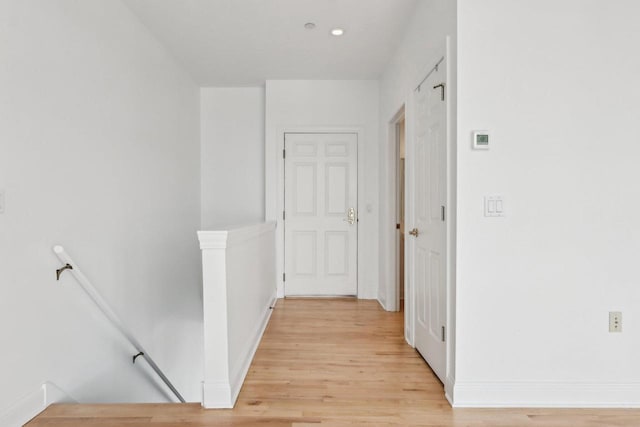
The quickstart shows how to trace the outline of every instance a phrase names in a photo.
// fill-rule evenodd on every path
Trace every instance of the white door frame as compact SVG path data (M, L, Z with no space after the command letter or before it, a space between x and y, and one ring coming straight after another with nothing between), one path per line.
M298 126L282 126L277 128L276 135L276 145L275 150L265 147L265 159L266 187L265 196L269 201L275 198L276 203L266 203L266 219L276 220L276 272L277 298L284 298L284 283L283 279L284 267L284 227L282 215L285 206L284 193L284 178L285 168L283 156L285 133L357 133L357 146L358 154L357 158L358 170L357 174L358 180L358 208L357 217L361 219L366 207L363 196L364 192L364 158L363 154L364 132L363 127L353 126L342 127L338 126L329 126L325 127L317 126L302 127ZM362 286L360 286L360 278L364 277L362 269L363 246L360 241L362 233L360 222L356 222L358 229L358 243L357 247L358 259L357 275L358 287L358 299L362 296ZM275 175L275 185L272 185L274 176Z
M405 265L399 265L398 254L398 241L396 225L398 220L397 216L398 194L399 183L398 182L398 148L399 138L398 129L399 123L404 117L405 121L405 145L406 143L406 117L405 104L403 104L388 123L389 149L387 153L387 157L389 164L389 180L387 183L391 189L391 196L388 202L390 215L387 225L383 230L391 230L388 240L393 247L393 251L388 259L394 260L389 264L389 279L380 282L386 284L386 303L384 308L388 311L399 311L399 294L398 290L399 270L401 268L406 270ZM405 274L405 294L406 296L408 278ZM380 252L381 260L385 259L381 247ZM405 168L405 198L406 196L406 170ZM405 260L408 254L405 251Z
M456 65L452 63L450 40L448 36L441 47L431 58L406 97L404 103L406 156L405 165L405 227L412 227L413 222L414 191L410 178L414 168L413 147L414 131L413 90L443 56L447 62L446 91L447 100L446 113L447 184L446 241L447 248L446 289L446 371L445 394L451 403L455 378L455 284L456 262L456 162L455 130L452 124L455 112L450 101L455 94L451 91L452 75ZM381 183L387 183L386 202L380 204L387 209L381 216L383 238L387 243L395 242L395 201L397 196L396 185L396 123L403 107L398 105L398 111L387 121L388 131L387 142L380 154L386 157L386 164L382 171ZM415 242L411 239L405 239L405 340L415 348L415 327L414 323L415 301L415 280L413 276L413 261L412 256ZM396 310L395 303L397 301L396 272L394 267L397 263L394 245L380 244L380 261L386 263L387 268L381 282L385 284L383 298L386 310Z

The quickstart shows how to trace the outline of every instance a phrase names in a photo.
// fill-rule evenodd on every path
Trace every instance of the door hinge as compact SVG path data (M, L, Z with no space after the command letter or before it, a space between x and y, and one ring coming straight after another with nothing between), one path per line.
M283 215L282 219L285 220L286 214L285 216L285 211L283 211Z
M287 150L283 149L283 159L287 158L286 157L286 151Z
M442 342L445 342L445 336L446 338L445 331L445 326L442 326Z
M283 282L286 281L286 273L283 273Z
M445 221L446 216L445 215L445 206L441 206L441 215L442 221Z

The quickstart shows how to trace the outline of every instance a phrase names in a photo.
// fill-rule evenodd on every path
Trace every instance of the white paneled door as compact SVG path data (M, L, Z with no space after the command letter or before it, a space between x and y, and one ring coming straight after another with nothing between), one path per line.
M444 382L446 371L445 327L446 323L446 229L445 225L446 185L446 102L445 98L446 78L445 62L442 62L419 87L414 94L414 139L412 176L414 193L413 212L414 227L406 238L413 239L413 272L415 304L414 308L415 342L416 347L440 379Z
M357 295L357 133L285 133L285 210L284 214L285 244L284 288L286 296L334 296Z

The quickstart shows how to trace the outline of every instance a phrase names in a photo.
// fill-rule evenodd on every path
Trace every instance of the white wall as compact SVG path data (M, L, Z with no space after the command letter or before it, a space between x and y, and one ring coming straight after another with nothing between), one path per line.
M130 363L134 352L104 320L69 275L56 283L54 270L60 266L51 248L61 243L188 400L199 401L202 376L201 297L198 247L195 233L199 225L199 90L120 2L109 0L82 1L64 0L2 0L0 4L0 187L6 194L6 210L0 216L0 379L0 413L12 402L38 389L43 381L52 381L80 401L164 401L164 394L149 382L146 362Z
M456 2L445 0L420 0L395 54L381 77L380 86L380 229L380 262L378 267L381 280L377 295L382 305L387 308L393 308L394 302L387 299L389 288L395 287L395 211L395 142L392 121L403 105L408 104L410 95L425 76L443 55L448 37L450 46L447 67L449 71L448 92L448 111L450 136L449 145L449 171L450 191L448 197L448 212L456 212L456 190L455 167L457 91L456 60ZM448 244L450 290L448 312L448 349L450 357L449 362L453 361L455 345L455 254L455 217L450 214L448 223L449 227ZM448 381L447 388L451 387L455 373L453 363L448 363L447 370ZM411 122L407 121L406 126L412 126ZM407 224L406 228L412 228L412 224Z
M638 1L570 0L560 2L549 0L459 0L459 154L457 350L455 403L462 405L640 405L639 328L640 277L637 266L640 252L640 213L638 121L640 114L640 35L637 24L640 8ZM505 199L505 218L483 218L483 195L500 193ZM470 150L473 129L489 129L492 133L491 151L479 152ZM608 311L623 311L623 333L608 333Z
M201 216L201 229L214 229L224 226L261 222L264 218L264 123L265 119L264 88L245 87L241 88L201 88L201 195L202 199Z
M379 279L377 266L378 260L378 108L379 97L377 81L352 81L304 80L293 81L270 80L266 82L266 161L266 219L278 221L279 238L277 238L278 256L277 264L280 292L282 291L282 208L283 196L282 165L283 132L288 129L358 129L362 131L358 146L358 176L359 256L358 297L376 299Z

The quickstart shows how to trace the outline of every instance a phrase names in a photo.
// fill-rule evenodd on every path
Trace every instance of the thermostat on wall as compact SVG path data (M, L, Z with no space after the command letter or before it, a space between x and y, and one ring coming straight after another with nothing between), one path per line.
M488 150L490 143L490 135L488 131L473 131L473 149L479 149Z

